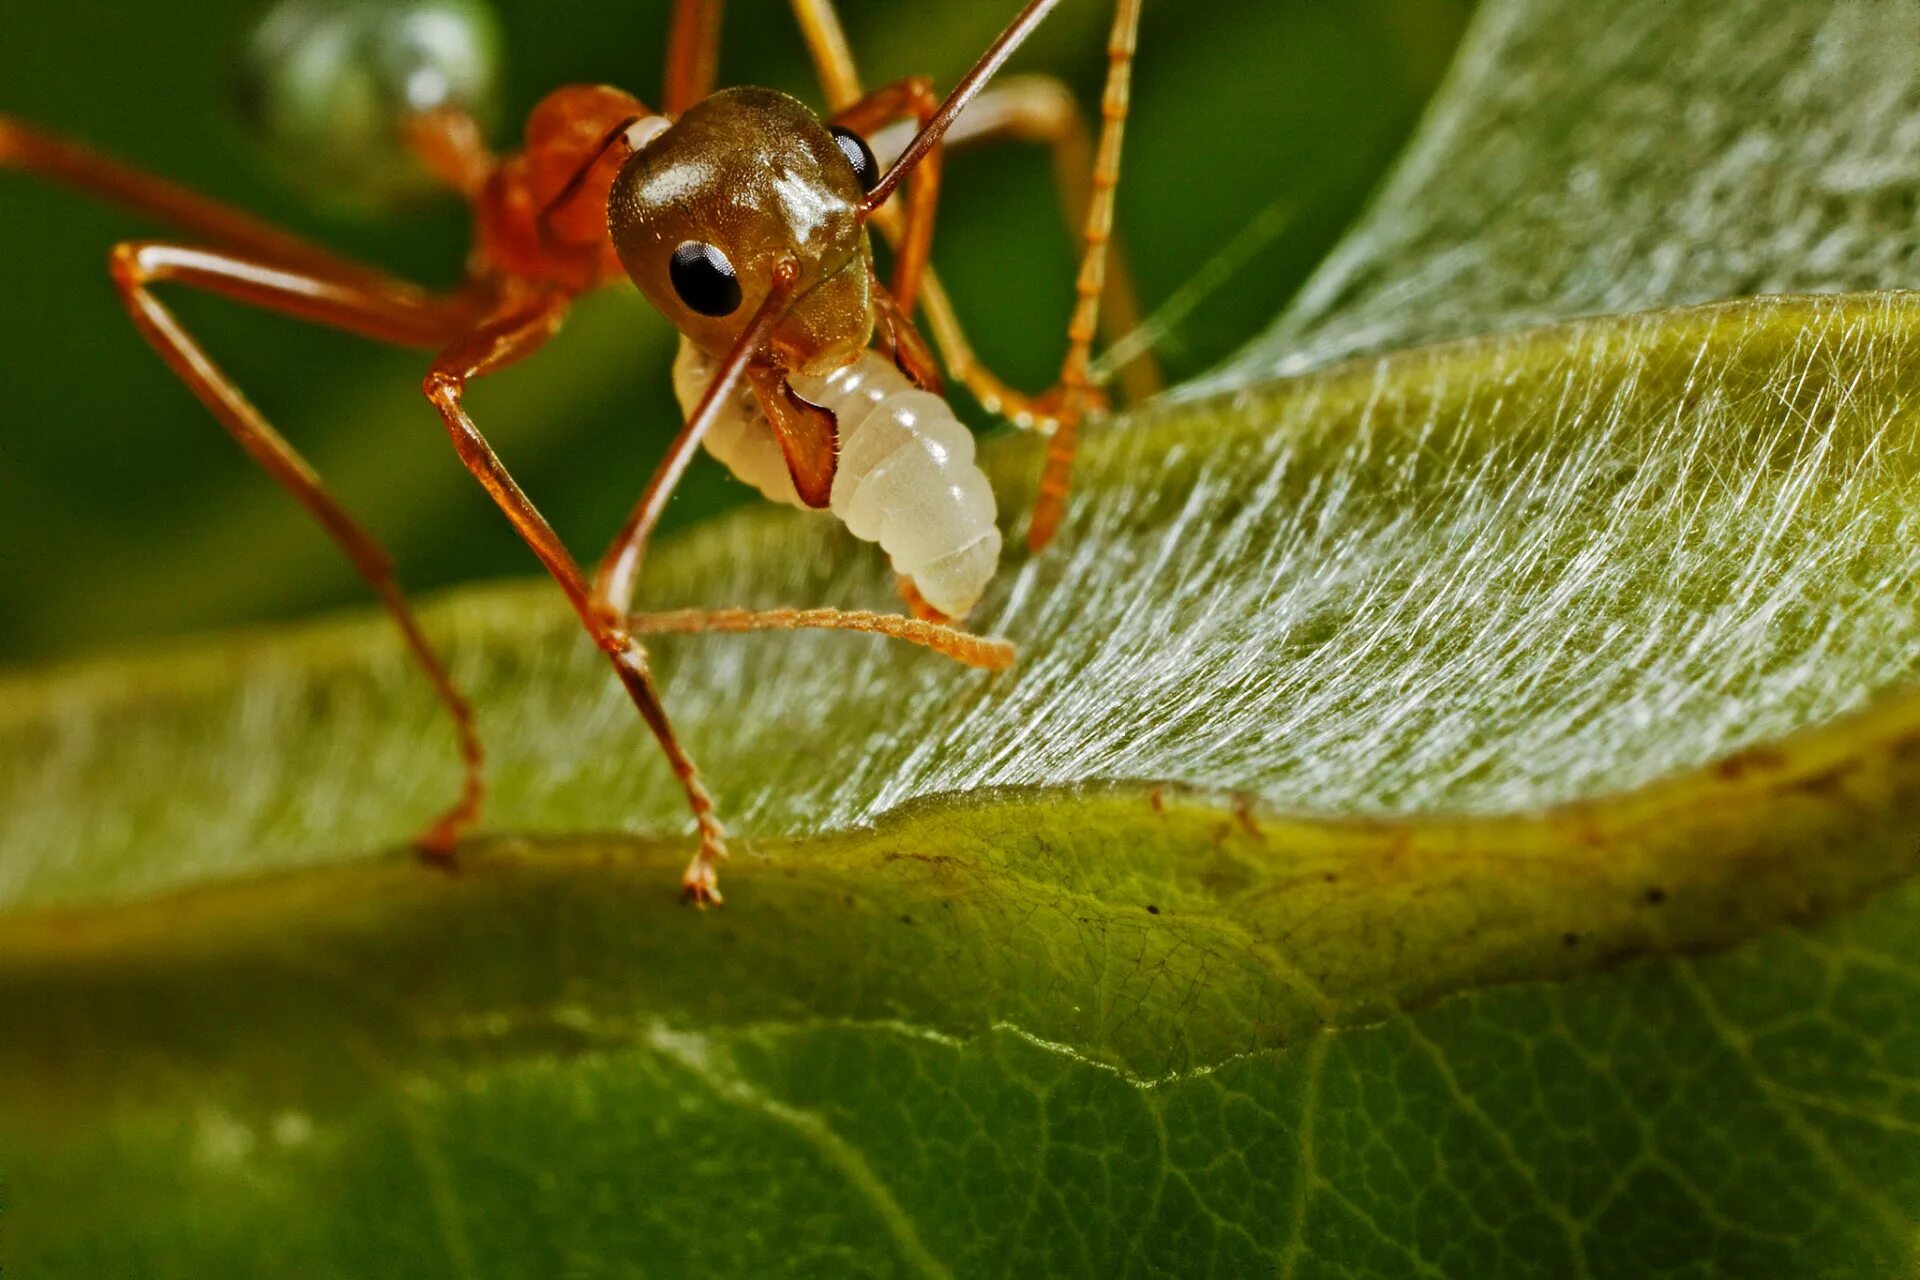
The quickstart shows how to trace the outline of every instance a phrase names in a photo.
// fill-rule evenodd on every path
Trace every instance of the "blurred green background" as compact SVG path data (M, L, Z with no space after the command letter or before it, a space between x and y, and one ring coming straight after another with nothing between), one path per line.
M150 228L70 194L0 172L0 508L0 661L123 648L154 637L363 600L358 581L301 512L260 475L132 332L103 271L107 246ZM1447 67L1471 0L1147 0L1119 212L1146 307L1152 310L1262 217L1274 231L1159 351L1174 381L1213 364L1269 321L1359 209ZM0 108L65 131L429 284L456 279L467 239L463 211L449 203L370 223L320 215L276 183L239 128L225 91L233 49L256 7L222 0L120 0L112 5L15 3L0 18ZM535 571L531 558L455 460L417 386L424 359L176 291L169 298L242 385L394 552L411 589ZM629 507L677 422L667 377L673 336L629 288L587 299L556 343L529 364L480 385L469 400L480 424L577 553L592 558ZM983 356L1020 385L1044 386L1060 354L1074 265L1042 153L1002 146L951 160L935 255ZM503 2L509 132L547 89L572 80L616 83L657 101L668 0ZM1014 0L843 0L844 17L868 82L924 71L949 86L1010 14ZM732 0L727 18L722 80L768 84L818 102L790 15L781 0ZM1064 75L1092 106L1103 72L1108 0L1068 0L1014 65ZM750 493L703 460L668 518L681 524L747 500Z

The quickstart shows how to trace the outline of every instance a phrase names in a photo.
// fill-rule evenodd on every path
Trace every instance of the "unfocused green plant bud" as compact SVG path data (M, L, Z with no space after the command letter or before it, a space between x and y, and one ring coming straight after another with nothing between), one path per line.
M434 189L432 181L407 147L403 127L409 116L451 106L471 112L485 124L495 115L501 42L496 17L481 0L280 0L265 11L245 38L234 79L235 98L248 127L264 142L271 164L291 183L327 208L360 213L395 206Z

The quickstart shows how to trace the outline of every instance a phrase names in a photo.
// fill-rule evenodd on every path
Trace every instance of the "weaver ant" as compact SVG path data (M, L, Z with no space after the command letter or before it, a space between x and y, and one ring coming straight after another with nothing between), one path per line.
M415 163L470 204L474 229L465 282L441 296L349 260L249 215L31 125L0 115L0 165L38 174L188 231L199 243L138 240L113 247L111 277L138 330L246 451L315 517L377 594L453 721L465 769L461 797L416 839L423 855L446 862L482 807L484 754L468 704L418 625L383 552L152 291L176 284L392 344L437 351L423 386L464 462L559 585L663 748L697 821L700 844L682 880L690 900L717 903L716 864L727 852L712 800L669 723L637 636L648 632L840 627L910 639L972 666L1005 667L1012 647L952 627L976 602L999 560L993 495L972 461L972 439L943 401L941 376L912 316L922 309L949 370L990 410L1052 431L1028 540L1041 548L1060 521L1079 422L1099 402L1088 364L1102 297L1140 0L1116 0L1101 131L1083 198L1083 257L1058 386L1042 396L1020 396L973 358L928 261L943 146L969 138L1036 137L1065 149L1086 135L1059 86L1029 78L984 94L988 81L1059 0L1030 0L942 101L925 78L907 78L863 94L832 0L792 0L832 113L822 119L787 95L753 87L714 91L722 0L675 0L660 110L612 87L563 86L534 107L520 152L497 157L486 148L476 107L471 41L391 37L394 6L361 3L305 9L295 0L275 13L280 38L367 52L349 71L384 94L391 129ZM683 335L674 380L688 418L593 576L586 575L490 447L461 403L467 383L531 355L555 333L576 296L629 277ZM889 553L914 618L820 609L630 612L641 557L667 500L701 444L770 497L831 512ZM890 282L876 279L867 223L878 224L896 245ZM913 130L885 165L873 145L888 126ZM897 213L887 202L910 176ZM441 2L441 17L473 11Z

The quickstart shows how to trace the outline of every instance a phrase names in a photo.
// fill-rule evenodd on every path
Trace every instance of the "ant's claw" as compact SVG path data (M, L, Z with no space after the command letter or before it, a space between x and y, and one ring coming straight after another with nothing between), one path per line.
M420 862L436 870L452 873L459 869L456 832L443 829L437 826L415 839L412 844L413 852Z
M458 870L459 857L458 847L462 837L477 817L477 791L438 818L412 841L412 847L417 857L423 862L437 869L449 872Z
M723 905L723 900L713 876L709 875L703 882L690 875L683 880L682 901L693 905L703 910L710 906L717 907Z
M686 868L682 881L682 900L701 908L721 905L723 900L717 886L717 862L726 856L724 846L709 845L703 841L703 846Z

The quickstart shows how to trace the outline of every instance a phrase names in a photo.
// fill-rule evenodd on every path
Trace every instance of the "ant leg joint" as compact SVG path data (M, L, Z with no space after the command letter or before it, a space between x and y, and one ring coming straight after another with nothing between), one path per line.
M109 251L108 268L112 279L123 292L139 288L147 283L147 272L142 259L142 245L135 241L123 241L113 245Z
M720 906L724 902L717 884L718 863L729 857L724 829L712 812L711 801L696 779L690 779L690 791L699 796L696 806L696 819L699 830L699 848L682 875L682 900L703 909L709 906Z
M443 369L436 368L428 373L424 379L422 389L426 398L438 405L451 406L459 403L464 388L462 379Z
M602 633L619 642L621 649L633 643L625 613L596 588L591 603L591 607Z

